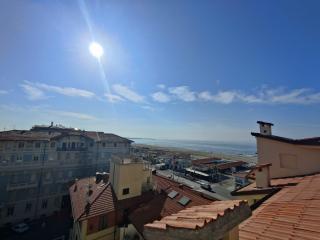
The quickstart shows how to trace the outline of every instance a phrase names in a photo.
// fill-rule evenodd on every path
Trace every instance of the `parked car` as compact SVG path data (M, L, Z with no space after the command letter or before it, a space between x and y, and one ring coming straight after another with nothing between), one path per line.
M201 188L211 192L214 192L210 184L206 183L200 183Z
M27 232L25 231L29 230L29 226L25 223L20 223L18 224L14 225L10 228L15 232L20 233Z

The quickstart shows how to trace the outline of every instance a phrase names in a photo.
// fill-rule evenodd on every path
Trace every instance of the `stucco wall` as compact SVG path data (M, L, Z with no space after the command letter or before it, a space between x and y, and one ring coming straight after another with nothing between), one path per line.
M320 172L320 146L307 146L290 144L277 141L269 139L261 138L257 137L258 164L272 163L272 166L270 168L270 177L273 178L286 177L300 175L310 174Z
M148 169L144 169L144 163L136 163L120 164L111 162L110 175L110 180L114 188L114 190L117 196L118 200L129 198L141 195L142 188L142 184L147 181L147 176L151 176L151 171ZM129 188L129 194L123 195L123 189Z

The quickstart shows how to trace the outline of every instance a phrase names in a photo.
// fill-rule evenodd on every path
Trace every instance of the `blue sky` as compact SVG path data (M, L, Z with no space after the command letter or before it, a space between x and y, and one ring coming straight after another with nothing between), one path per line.
M320 135L320 60L320 1L312 1L134 1L25 1L5 0L0 2L0 125L1 129L26 129L33 125L54 122L83 129L98 130L115 133L129 137L146 137L170 139L194 139L236 142L254 142L249 132L257 130L256 120L275 122L274 134L291 137L307 137ZM88 46L92 40L99 42L104 48L104 54L100 61L89 54Z

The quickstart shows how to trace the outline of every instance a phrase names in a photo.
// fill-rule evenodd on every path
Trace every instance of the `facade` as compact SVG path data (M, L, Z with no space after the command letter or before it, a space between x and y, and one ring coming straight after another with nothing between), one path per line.
M258 160L258 164L264 164L271 163L271 178L275 178L311 174L316 173L320 171L320 137L301 139L291 139L272 135L271 128L274 124L259 121L261 133L252 133L252 135L256 137L257 142Z
M98 171L108 171L111 154L124 154L129 153L131 145L131 141L113 134L109 134L101 132L84 131L71 128L65 128L61 126L55 126L52 124L49 126L35 126L30 130L16 130L0 132L0 225L11 223L15 223L24 220L29 220L43 216L52 214L70 205L68 190L70 184L74 179L89 176Z

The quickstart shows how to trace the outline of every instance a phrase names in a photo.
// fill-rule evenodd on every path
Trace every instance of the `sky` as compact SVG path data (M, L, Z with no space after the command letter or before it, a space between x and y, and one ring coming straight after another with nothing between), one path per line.
M231 142L253 143L254 139L249 133L258 130L257 119L274 123L274 134L294 138L320 136L320 1L277 0L263 1L220 1L156 0L140 1L82 1L33 1L1 0L0 7L0 130L19 129L28 129L35 124L60 124L88 130L96 130L115 133L127 137L143 137L163 139L208 140ZM88 50L89 44L95 40L104 48L104 55L99 59L92 56Z

